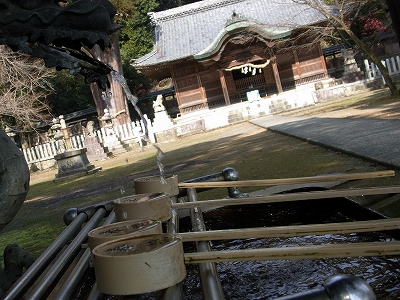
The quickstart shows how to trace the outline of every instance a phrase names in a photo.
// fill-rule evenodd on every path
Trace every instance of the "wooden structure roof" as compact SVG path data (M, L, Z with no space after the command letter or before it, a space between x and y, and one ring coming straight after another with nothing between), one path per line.
M223 45L224 41L236 33L246 31L254 31L269 40L279 39L289 36L293 29L323 21L325 17L315 10L306 5L300 4L290 0L205 0L172 9L154 13L149 13L154 27L155 38L153 51L142 57L132 61L132 65L139 69L165 65L172 62L192 58L200 60L214 53Z

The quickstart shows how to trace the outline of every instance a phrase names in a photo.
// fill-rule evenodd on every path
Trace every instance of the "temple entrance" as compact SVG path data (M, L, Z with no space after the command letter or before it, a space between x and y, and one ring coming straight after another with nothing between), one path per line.
M256 90L259 91L260 96L264 97L268 95L273 94L278 92L273 73L272 66L269 64L263 68L254 68L250 66L244 66L240 68L229 71L225 71L224 73L227 83L231 82L230 97L231 103L235 103L242 102L248 100L247 95L248 92ZM260 65L263 63L262 61L258 62L258 61L253 64L256 65Z

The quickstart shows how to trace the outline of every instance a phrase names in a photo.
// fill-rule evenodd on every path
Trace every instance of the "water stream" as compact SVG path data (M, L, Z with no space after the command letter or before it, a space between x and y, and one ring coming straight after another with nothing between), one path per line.
M114 70L109 73L114 81L120 84L124 91L126 96L129 101L133 106L141 119L144 127L144 134L146 142L150 142L148 126L147 121L137 104L138 102L138 98L132 94L123 75L118 72ZM166 184L166 181L164 177L164 167L162 161L164 157L164 154L160 147L154 143L152 145L156 148L157 152L156 158L158 167L160 172L161 180L162 184Z

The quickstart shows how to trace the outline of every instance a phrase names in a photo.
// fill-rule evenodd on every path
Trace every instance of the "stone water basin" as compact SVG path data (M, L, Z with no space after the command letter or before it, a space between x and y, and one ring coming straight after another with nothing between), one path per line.
M385 256L383 257L362 257L317 259L221 262L216 264L223 290L226 299L272 299L312 289L322 289L324 281L330 277L339 274L348 274L357 276L367 282L373 289L378 299L400 299L400 269L399 256ZM347 199L338 198L293 202L223 207L203 213L207 230L259 227L342 222L375 219L380 217L360 207ZM300 237L251 239L219 241L212 241L212 250L243 249L253 249L271 247L307 246L317 244L327 244L357 242L389 241L398 239L398 232L373 232L365 233L313 235ZM182 282L183 300L202 300L200 280L197 265L186 265L187 275ZM107 296L103 299L162 299L162 291L142 295L138 297L132 296ZM182 217L180 221L180 232L191 231L190 217ZM184 252L195 252L194 243L184 243ZM81 295L75 299L87 299Z

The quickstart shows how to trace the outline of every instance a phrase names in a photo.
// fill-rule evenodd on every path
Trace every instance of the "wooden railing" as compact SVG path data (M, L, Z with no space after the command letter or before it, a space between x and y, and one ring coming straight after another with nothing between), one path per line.
M265 81L264 76L263 74L258 74L256 75L236 80L235 81L236 89L238 90L249 89L250 86L255 87L261 86L265 85Z

